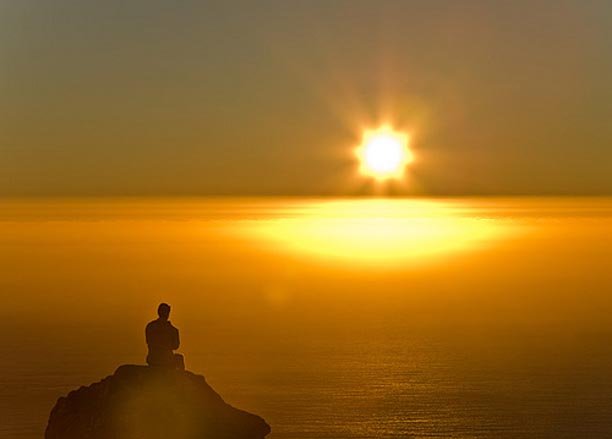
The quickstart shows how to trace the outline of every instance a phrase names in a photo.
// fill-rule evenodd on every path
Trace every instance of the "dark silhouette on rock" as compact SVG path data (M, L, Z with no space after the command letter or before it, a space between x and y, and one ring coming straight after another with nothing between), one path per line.
M235 408L227 404L206 382L204 377L184 370L183 356L173 352L180 346L179 331L169 322L170 305L163 303L158 306L158 318L147 325L145 330L148 349L147 362L150 366L122 365L113 374L97 383L71 392L65 397L60 397L51 412L45 435L46 439L263 439L270 431L269 425L260 417Z
M148 354L146 360L150 366L165 368L184 370L184 360L182 355L172 352L180 347L179 330L168 320L171 308L167 303L161 303L158 307L157 313L159 318L147 324L145 331Z
M203 376L180 370L143 366L125 365L119 367L114 374L97 383L78 389L59 399L52 410L45 434L45 439L248 439L264 438L270 431L269 425L260 417L235 408L229 405L208 385Z

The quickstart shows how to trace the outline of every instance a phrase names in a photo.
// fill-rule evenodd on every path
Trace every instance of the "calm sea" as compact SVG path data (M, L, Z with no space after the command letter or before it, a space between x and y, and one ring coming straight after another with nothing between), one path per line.
M245 199L213 198L207 199L101 199L5 200L0 203L0 428L1 438L41 438L54 400L71 389L100 380L124 363L144 363L145 350L143 330L161 300L173 305L172 321L180 329L187 368L202 375L229 403L263 416L273 427L272 439L342 438L612 438L612 198L521 198L380 200L280 198Z

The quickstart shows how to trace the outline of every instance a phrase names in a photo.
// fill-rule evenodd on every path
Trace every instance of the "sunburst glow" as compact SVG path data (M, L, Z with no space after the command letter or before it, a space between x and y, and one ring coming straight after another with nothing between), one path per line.
M263 221L243 221L235 225L249 236L263 239L267 246L327 260L334 260L351 264L364 264L375 267L404 267L407 262L413 265L450 254L490 245L493 241L510 232L511 228L505 222L463 215L455 206L443 203L411 200L365 200L355 201L320 202L300 204L279 217Z
M387 125L375 130L368 130L364 132L362 143L356 150L360 163L360 172L364 175L378 179L395 179L403 177L406 166L414 159L408 147L408 135L394 130Z

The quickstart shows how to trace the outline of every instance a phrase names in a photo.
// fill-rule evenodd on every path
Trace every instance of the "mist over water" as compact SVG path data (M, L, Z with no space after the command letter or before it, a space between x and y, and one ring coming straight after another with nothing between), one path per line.
M229 403L263 416L272 425L272 439L404 437L547 438L606 437L612 434L612 324L609 319L612 309L612 198L519 198L383 200L280 198L135 199L7 200L0 202L0 344L0 438L40 438L55 398L79 386L99 380L123 363L145 363L144 325L153 318L159 301L173 304L171 319L180 330L187 369L202 374Z

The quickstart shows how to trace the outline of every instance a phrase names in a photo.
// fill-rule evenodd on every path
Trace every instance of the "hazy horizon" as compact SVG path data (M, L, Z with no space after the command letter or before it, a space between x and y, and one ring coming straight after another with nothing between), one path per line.
M0 203L0 283L4 294L0 317L0 343L6 348L0 358L0 438L39 439L57 397L106 377L123 364L144 364L146 349L143 330L161 301L172 304L171 320L181 331L181 350L188 370L202 375L228 403L264 417L272 427L271 439L397 438L402 437L545 438L608 437L612 429L611 320L612 199L534 199L372 200L254 199L174 200L103 200Z

